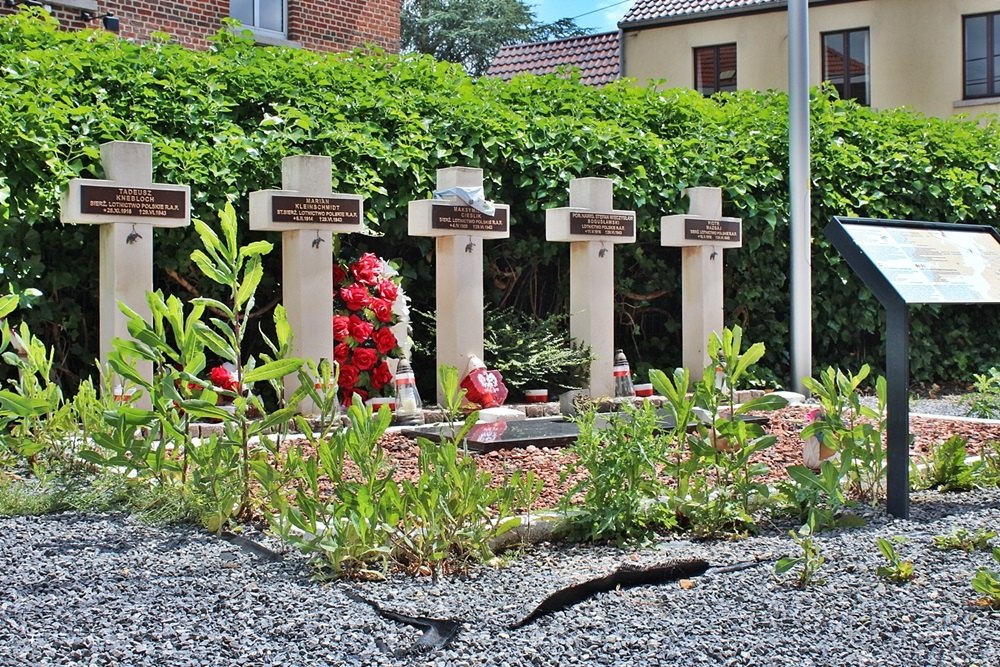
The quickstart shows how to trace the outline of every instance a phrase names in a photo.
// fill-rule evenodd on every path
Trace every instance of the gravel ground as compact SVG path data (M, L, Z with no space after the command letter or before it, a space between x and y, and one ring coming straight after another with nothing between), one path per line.
M690 590L673 583L603 593L518 630L507 629L557 588L608 573L624 562L652 564L666 559L696 557L720 565L797 553L783 529L735 542L694 542L673 538L634 552L601 547L538 545L527 550L504 569L477 568L468 578L437 580L397 577L383 583L313 583L302 557L289 554L280 562L269 561L215 537L188 527L153 528L119 515L66 514L0 519L0 665L767 665L994 666L1000 664L1000 613L974 606L969 581L977 568L991 564L988 554L936 550L930 538L954 528L1000 528L1000 491L995 489L966 494L914 493L911 521L893 520L876 511L865 528L823 534L816 539L827 561L820 573L824 582L801 591L773 575L770 563L735 572L698 577ZM413 648L420 631L379 617L372 608L347 597L348 588L396 612L461 620L461 631L446 648L424 653ZM883 561L874 543L877 536L906 535L899 552L914 563L917 579L903 586L886 583L873 572Z

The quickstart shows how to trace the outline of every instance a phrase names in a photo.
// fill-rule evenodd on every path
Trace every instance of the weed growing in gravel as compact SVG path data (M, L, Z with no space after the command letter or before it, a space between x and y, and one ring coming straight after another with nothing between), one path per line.
M1000 608L1000 572L983 567L978 569L971 581L972 588L984 596L979 602L985 606L993 608ZM994 547L992 550L992 557L995 562L1000 564L1000 547Z
M901 543L905 539L897 536L890 539L879 537L876 546L889 563L884 566L879 566L876 570L877 575L894 583L904 583L911 580L915 575L912 562L907 560L903 560L896 549L895 545Z
M777 561L774 567L775 574L783 574L798 566L800 570L794 585L803 589L814 583L821 583L818 574L826 559L820 552L814 536L815 528L811 521L803 525L797 530L791 530L789 534L802 553L796 556L783 557Z
M968 442L966 438L955 435L932 447L929 458L925 459L925 468L914 476L914 486L947 492L952 491L968 491L976 486L980 463L970 464L966 462L968 454L966 447Z
M979 528L974 534L963 528L957 528L947 535L937 535L932 538L935 546L942 550L961 550L967 552L990 550L990 541L997 536L997 532Z

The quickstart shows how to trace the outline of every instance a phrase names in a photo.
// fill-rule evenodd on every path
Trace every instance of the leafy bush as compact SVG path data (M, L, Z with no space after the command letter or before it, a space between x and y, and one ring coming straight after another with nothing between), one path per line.
M727 313L768 350L759 364L782 377L788 373L788 290L787 98L783 93L746 91L704 98L695 91L639 87L626 80L597 89L554 76L471 80L458 67L411 55L322 55L294 49L256 48L250 40L220 31L208 52L190 52L164 40L139 45L105 32L62 32L55 24L20 12L0 18L0 243L5 282L40 288L45 298L22 316L54 352L53 365L67 385L90 373L97 348L97 232L89 226L59 225L59 191L71 177L102 177L98 144L112 139L151 142L156 181L190 184L194 217L205 219L231 201L244 220L249 191L279 186L280 159L291 154L326 154L333 160L334 188L364 195L367 223L379 236L353 235L352 244L398 262L415 310L433 309L433 241L406 234L407 201L429 196L437 168L458 165L484 168L486 197L511 204L511 238L488 242L485 284L488 304L529 313L568 312L568 247L544 241L544 208L566 205L571 177L604 176L615 180L616 207L637 210L638 242L616 247L616 335L637 370L680 366L679 250L659 246L659 217L688 208L680 191L693 185L722 187L725 214L744 219L744 248L726 255ZM824 238L820 230L835 215L985 222L999 218L1000 125L925 118L904 110L878 111L837 99L827 88L811 97L813 290L824 297L815 303L814 357L818 364L851 367L883 360L882 309ZM923 306L912 309L911 372L914 380L953 379L998 364L992 324L1000 313L998 306ZM198 240L188 229L157 230L155 285L167 295L222 297L221 289L201 279L187 259ZM257 309L249 315L247 350L259 347L258 324L270 331L272 305L280 301L279 252L265 258ZM428 395L436 372L430 359L416 358L417 376ZM263 236L241 228L241 244Z

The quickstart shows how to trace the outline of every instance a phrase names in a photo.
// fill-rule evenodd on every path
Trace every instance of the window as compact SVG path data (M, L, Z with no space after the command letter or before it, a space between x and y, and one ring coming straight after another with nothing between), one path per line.
M737 69L736 44L731 44L694 48L695 76L695 88L702 94L707 96L717 92L726 91L735 91L737 87Z
M869 72L869 30L865 28L832 32L822 34L822 63L823 79L832 83L842 99L853 99L863 105L870 105Z
M284 38L287 32L286 17L286 0L230 0L230 15L258 34L266 36Z
M1000 96L1000 12L981 15L964 17L964 99L972 98Z

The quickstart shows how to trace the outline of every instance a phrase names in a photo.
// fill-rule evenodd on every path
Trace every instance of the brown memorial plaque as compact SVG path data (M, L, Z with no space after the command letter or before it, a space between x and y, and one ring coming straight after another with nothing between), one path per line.
M277 223L335 224L361 225L361 200L352 198L287 196L283 195L274 195L271 199L272 222Z
M689 240L702 241L707 243L718 242L741 242L741 222L730 220L711 220L686 218L684 222L684 239Z
M635 214L607 213L588 211L571 211L569 221L571 234L622 237L632 237L635 233Z
M186 217L188 204L185 190L171 190L143 187L132 187L81 185L80 190L81 213L114 216L133 216L155 218L184 219Z
M488 216L474 208L467 206L441 205L433 205L431 216L431 225L433 229L444 229L462 232L505 232L508 228L508 209L497 208L494 216Z

